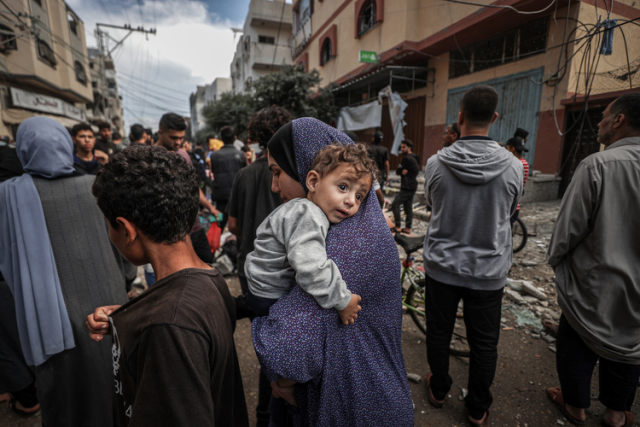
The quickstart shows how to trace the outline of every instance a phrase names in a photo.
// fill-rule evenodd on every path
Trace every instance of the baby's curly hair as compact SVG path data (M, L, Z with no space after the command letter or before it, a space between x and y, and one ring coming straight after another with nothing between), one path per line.
M114 228L119 227L115 219L122 216L137 226L144 234L155 242L171 244L184 240L194 225L199 207L199 187L195 169L180 156L157 146L138 146L127 148L120 153L110 157L109 161L98 173L91 192L97 199L98 206Z
M368 155L367 147L362 143L343 145L338 142L334 143L325 147L316 154L311 170L315 171L322 177L330 173L334 170L342 163L347 163L354 167L356 173L359 178L368 173L374 180L379 178L379 172L376 164Z

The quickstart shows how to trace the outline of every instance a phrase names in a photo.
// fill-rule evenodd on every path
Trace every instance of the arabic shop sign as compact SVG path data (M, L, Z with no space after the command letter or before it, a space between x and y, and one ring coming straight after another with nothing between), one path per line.
M378 62L377 53L372 51L366 51L360 50L359 53L359 62L370 63L376 64Z
M31 92L15 88L11 88L11 93L13 106L33 110L59 115L66 116L81 121L86 121L86 115L84 111L60 99Z

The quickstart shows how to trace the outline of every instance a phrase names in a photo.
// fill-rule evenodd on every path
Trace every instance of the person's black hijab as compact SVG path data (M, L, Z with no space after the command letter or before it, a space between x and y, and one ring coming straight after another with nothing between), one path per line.
M289 122L280 128L267 143L267 148L270 154L286 174L297 181L300 181L297 164L293 136L293 122Z

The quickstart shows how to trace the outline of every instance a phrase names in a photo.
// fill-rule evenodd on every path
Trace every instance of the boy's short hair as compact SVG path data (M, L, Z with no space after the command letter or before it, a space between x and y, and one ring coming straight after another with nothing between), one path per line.
M168 130L185 131L187 127L186 121L183 117L178 115L174 113L165 113L161 118L159 124L159 129L164 131ZM150 129L145 129L145 132L152 130Z
M73 138L75 138L80 131L91 131L93 135L94 132L90 124L84 123L78 123L71 128L71 132L70 133Z
M171 244L184 240L193 227L198 211L199 192L198 179L193 168L180 156L168 151L163 147L155 146L136 146L127 148L121 153L111 156L108 163L99 171L92 188L92 193L97 199L98 206L114 228L119 227L115 218L122 217L134 224L149 238L155 242Z
M248 146L243 146L241 149L241 151L246 152L244 153L249 152L251 151L251 148Z
M493 87L486 85L477 85L466 91L461 101L460 110L464 115L465 119L471 127L485 127L490 125L497 108L499 99L498 93Z
M112 140L114 141L121 140L122 138L121 134L117 132L114 132L112 135Z
M235 131L233 127L228 125L223 127L220 130L220 135L221 139L225 145L229 145L234 143L236 138L235 139L236 136Z
M142 125L138 124L135 124L131 126L130 131L130 137L132 141L132 142L140 140L145 132L145 130Z
M412 150L414 145L413 142L407 139L404 140L400 143L403 144L411 148Z
M107 128L111 130L111 124L105 121L99 121L97 124L98 129L101 130Z
M374 179L378 179L379 173L376 163L368 156L368 152L366 146L361 143L345 145L336 142L325 147L316 154L311 170L315 171L322 177L328 175L342 163L347 163L354 167L356 173L359 178L368 173Z

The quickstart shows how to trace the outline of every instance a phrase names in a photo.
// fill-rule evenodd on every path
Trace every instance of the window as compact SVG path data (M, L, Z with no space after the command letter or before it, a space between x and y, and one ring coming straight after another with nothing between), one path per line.
M70 31L75 35L77 35L77 21L75 17L71 12L67 11L67 18L69 23Z
M54 67L57 63L53 49L42 39L38 39L37 42L38 55L43 61Z
M333 58L332 51L332 43L331 38L327 37L324 42L322 46L321 55L321 65L325 65L328 62Z
M35 3L42 7L42 0L34 0Z
M451 52L450 57L449 77L453 78L488 69L546 51L549 17L531 22L520 27Z
M74 67L77 81L85 85L87 84L87 76L84 69L83 65L78 61L74 61Z
M368 0L362 7L359 14L358 19L358 36L362 35L371 29L377 22L376 17L376 4L375 0Z
M259 40L258 41L259 43L270 44L275 44L275 39L274 37L264 36L259 36Z
M10 50L17 50L17 45L16 36L10 27L4 25L0 25L0 52L4 53Z
M89 68L92 69L94 69L94 63L92 62L89 63Z
M97 83L96 81L92 81L92 88L97 88L98 86L97 87Z

